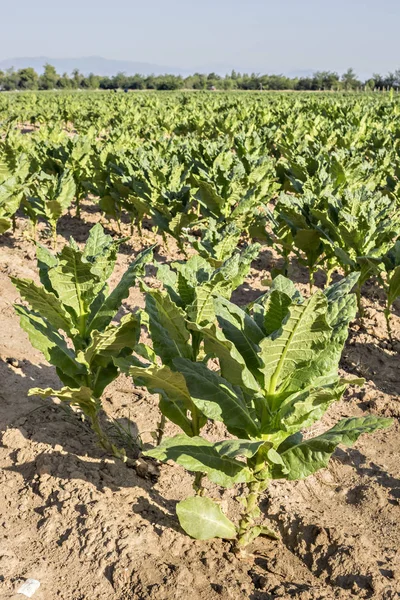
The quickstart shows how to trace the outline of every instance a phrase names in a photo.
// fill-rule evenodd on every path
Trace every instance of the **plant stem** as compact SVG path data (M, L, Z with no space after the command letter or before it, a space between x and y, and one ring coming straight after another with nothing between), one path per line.
M254 523L254 518L252 515L253 511L258 507L258 502L260 494L266 486L264 488L263 482L253 482L248 485L249 492L250 492L246 498L246 502L245 509L242 514L239 523L238 535L236 542L236 549L239 550L243 548L248 542L248 534L251 527Z
M56 252L57 248L57 234L56 225L54 225L52 233L53 233L53 248Z
M112 445L110 441L104 431L100 423L99 417L99 413L95 411L90 417L92 427L97 436L100 446L108 452L114 455L114 450Z
M335 267L328 269L326 273L326 282L325 287L328 287L331 283L332 275L335 268Z
M391 307L387 306L384 311L384 313L386 321L387 331L389 339L392 343L393 340L392 335L391 323L390 321L391 317L391 313L390 308Z
M157 440L156 438L157 445L160 445L162 441L165 430L166 419L165 415L161 412L160 422L158 423L157 432Z
M313 269L309 268L309 291L311 296L313 292L314 274Z
M202 484L203 476L204 478L204 473L198 472L197 472L195 476L193 484L193 488L195 491L196 495L201 496L205 495L204 494L204 488Z

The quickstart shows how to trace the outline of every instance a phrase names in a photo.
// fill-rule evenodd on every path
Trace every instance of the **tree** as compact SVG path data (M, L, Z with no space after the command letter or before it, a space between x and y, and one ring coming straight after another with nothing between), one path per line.
M30 67L22 69L20 69L17 74L18 76L18 88L25 90L34 90L38 89L39 79L38 75L34 69Z
M55 88L57 84L59 77L56 71L55 67L47 63L44 66L44 71L39 80L39 85L40 89L45 90L51 90Z
M84 76L80 74L79 69L74 69L72 72L72 87L76 88L77 90L80 86L81 87L83 77Z
M350 90L358 88L361 84L352 68L350 68L342 75L341 79L343 86L345 90Z
M61 88L62 89L70 89L73 85L71 80L67 73L63 73L63 75L58 79L57 83L57 87Z
M11 91L17 89L19 80L18 74L14 69L12 66L11 68L7 69L2 84L2 88L6 91Z
M81 84L81 86L90 89L98 89L100 84L100 77L95 75L91 72L87 77L82 79Z

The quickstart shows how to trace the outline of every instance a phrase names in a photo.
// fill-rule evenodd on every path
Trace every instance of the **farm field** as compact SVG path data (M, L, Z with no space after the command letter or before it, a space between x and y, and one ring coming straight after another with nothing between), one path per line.
M18 587L27 577L41 581L35 600L226 599L260 600L295 598L301 600L364 598L391 600L400 596L400 467L399 463L400 311L400 101L396 94L112 93L0 93L0 429L0 598L15 599Z

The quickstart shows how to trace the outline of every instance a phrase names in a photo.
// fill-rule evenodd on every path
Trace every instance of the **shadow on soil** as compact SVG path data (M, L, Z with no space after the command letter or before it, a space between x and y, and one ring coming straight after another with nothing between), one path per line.
M378 345L368 342L361 343L357 342L346 345L346 359L343 360L343 365L356 375L372 380L378 389L388 394L396 395L398 393L400 378L400 362L398 353L391 353Z
M14 366L6 361L0 361L0 378L2 382L0 416L0 429L5 432L9 429L17 429L27 439L35 443L45 445L44 449L35 456L35 460L20 462L19 457L20 447L10 446L10 458L14 464L7 469L21 474L27 484L39 495L38 483L35 477L38 473L47 473L61 480L73 480L80 479L95 486L101 492L107 488L114 492L126 487L142 487L148 494L151 501L141 496L131 508L151 523L161 534L160 524L179 531L179 527L175 514L176 501L164 499L153 487L158 476L145 473L143 477L138 474L139 470L107 455L96 443L96 439L89 424L85 421L67 405L34 397L27 397L28 390L32 387L58 387L60 384L53 368L42 365L35 365L25 360ZM103 422L104 430L114 429L110 435L116 445L122 441L117 437L128 430L131 443L139 433L136 424L128 418L117 419L112 422L104 416ZM139 448L135 446L129 447L124 443L128 456L134 459L139 455ZM116 426L120 434L116 434ZM54 504L58 502L55 497Z
M396 478L391 475L381 467L372 462L368 461L365 455L356 449L353 448L345 449L338 448L335 452L335 457L343 464L350 465L356 470L359 475L373 479L381 486L388 489L389 493L392 498L389 502L397 504L400 497L400 479Z

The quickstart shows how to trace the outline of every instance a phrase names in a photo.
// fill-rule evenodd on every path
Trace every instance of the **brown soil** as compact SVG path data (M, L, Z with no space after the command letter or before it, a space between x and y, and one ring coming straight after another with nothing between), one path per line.
M174 511L175 503L192 493L192 477L177 465L163 465L157 482L139 477L136 471L103 455L86 425L59 404L26 397L29 387L57 386L55 371L30 344L15 315L11 304L19 297L9 280L9 275L37 278L33 246L26 236L25 221L19 220L17 235L3 235L0 250L1 321L0 338L0 427L3 433L0 449L0 599L20 598L15 592L24 579L31 577L42 582L34 600L187 600L261 600L294 598L302 600L362 598L391 599L400 598L400 537L399 382L400 312L393 316L394 345L387 342L380 292L371 284L365 291L366 318L364 328L354 322L341 364L344 373L366 377L365 386L351 389L342 401L332 408L316 431L344 417L371 413L395 418L392 428L360 439L353 449L338 449L327 469L302 482L275 482L263 499L262 508L281 537L281 542L260 538L251 546L248 558L238 559L231 553L228 541L201 542L190 539L180 530ZM157 424L157 398L132 387L131 380L121 377L105 391L105 409L108 415L148 441ZM255 265L251 277L234 298L240 304L252 300L262 288L261 280L267 277L277 258L266 249ZM90 226L99 216L91 209L81 222L70 216L61 219L59 245L71 234L83 242ZM222 491L210 484L208 491L235 520L240 511L236 490ZM143 242L137 239L123 245L114 277L115 282ZM141 294L136 288L126 302L127 310L143 304ZM158 260L169 260L178 254L172 243L170 249L161 248ZM306 291L304 272L293 264L293 276ZM210 427L209 436L219 434L215 427ZM154 234L147 232L148 242L155 240Z

